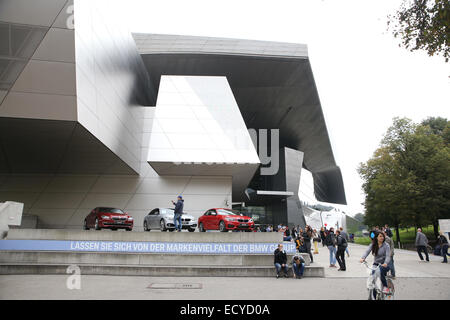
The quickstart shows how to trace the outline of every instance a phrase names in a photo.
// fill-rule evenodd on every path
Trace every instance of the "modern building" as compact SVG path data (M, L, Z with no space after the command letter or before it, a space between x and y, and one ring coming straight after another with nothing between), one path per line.
M313 173L315 198L320 201L346 204L341 172L335 162L309 59L306 45L233 39L130 33L123 23L117 2L108 0L0 0L0 201L24 202L24 214L36 221L39 228L81 228L85 216L96 206L112 206L122 208L135 217L135 230L142 230L143 217L155 207L171 207L171 203L180 193L185 199L185 211L197 217L212 207L233 207L249 213L260 223L304 224L302 205L298 193L301 168Z

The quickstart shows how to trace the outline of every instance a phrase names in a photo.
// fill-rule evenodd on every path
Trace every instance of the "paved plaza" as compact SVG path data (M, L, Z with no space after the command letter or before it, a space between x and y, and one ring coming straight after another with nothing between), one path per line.
M340 272L333 268L329 268L328 249L320 246L318 255L314 255L315 260L314 264L325 266L326 278L304 278L300 280L268 278L259 278L199 277L131 277L109 276L81 276L81 290L70 290L66 288L67 275L10 275L0 276L0 299L162 299L182 299L193 300L216 299L239 299L254 300L277 299L310 300L323 299L366 299L365 281L367 273L364 267L358 262L365 246L350 244L350 258L347 258L347 272ZM446 300L450 299L450 265L441 263L442 258L430 255L430 262L420 262L416 252L401 250L396 250L395 261L397 272L397 278L394 282L396 289L396 299L420 299L429 300L442 299ZM201 289L148 289L149 284L201 284Z

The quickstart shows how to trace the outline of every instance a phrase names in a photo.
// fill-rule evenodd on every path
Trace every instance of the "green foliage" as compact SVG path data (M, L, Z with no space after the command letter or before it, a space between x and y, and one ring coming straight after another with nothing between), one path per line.
M401 39L401 45L409 50L413 51L421 49L426 50L429 56L437 54L442 54L447 63L450 56L450 1L446 0L404 0L398 11L393 15L388 16L388 27L392 29L394 36Z
M379 147L374 153L373 157L359 167L358 171L363 181L363 189L366 195L365 200L366 213L363 222L371 226L388 224L397 228L401 225L405 227L411 226L415 227L431 224L437 226L437 219L449 218L450 208L450 147L446 136L448 132L449 122L442 118L430 118L419 124L414 124L408 119L395 118L392 125L387 131Z

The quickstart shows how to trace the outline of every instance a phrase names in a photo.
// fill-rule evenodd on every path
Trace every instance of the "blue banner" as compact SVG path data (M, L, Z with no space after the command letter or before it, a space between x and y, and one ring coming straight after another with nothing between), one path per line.
M0 250L7 251L62 251L85 252L118 252L141 253L160 253L183 254L272 254L279 244L276 243L190 243L168 242L134 242L112 241L82 241L76 240L70 241L66 240L62 241L56 240L0 240ZM296 252L295 243L283 243L285 252L292 254Z

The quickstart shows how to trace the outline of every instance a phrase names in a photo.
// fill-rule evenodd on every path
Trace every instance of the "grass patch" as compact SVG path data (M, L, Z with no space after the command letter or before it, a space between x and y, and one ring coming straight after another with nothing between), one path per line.
M370 238L368 237L355 237L354 242L354 243L362 245L368 245L372 242Z
M412 228L400 228L399 230L401 243L404 244L413 244L415 243L416 233L416 229L411 227ZM433 227L431 224L430 226L424 227L422 228L422 232L426 235L429 240L435 240L434 231ZM372 242L371 241L370 237L355 237L355 243L363 245L368 245ZM395 229L392 228L391 230L393 234L393 240L397 245L397 238L396 234Z

